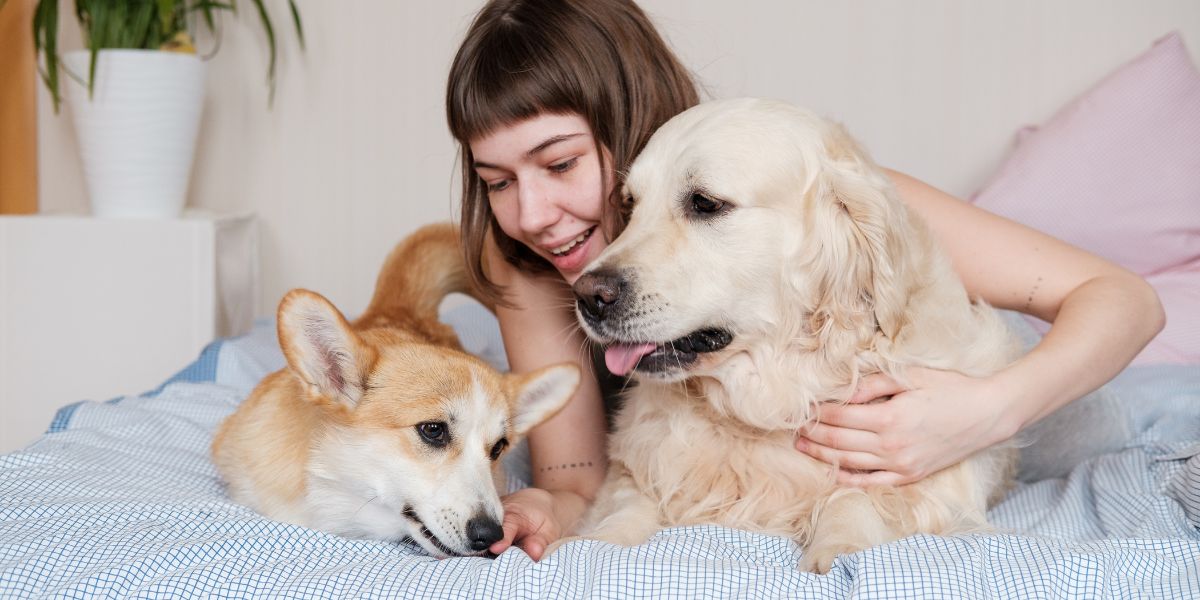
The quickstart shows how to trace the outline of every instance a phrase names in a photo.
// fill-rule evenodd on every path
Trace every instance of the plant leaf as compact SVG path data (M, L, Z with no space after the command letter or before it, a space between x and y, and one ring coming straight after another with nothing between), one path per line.
M189 12L200 12L210 32L219 33L215 15L216 10L228 10L237 14L237 0L75 0L75 16L81 27L89 57L87 80L83 82L79 74L66 70L67 75L86 84L90 99L94 92L99 50L107 48L159 49L179 33L188 31ZM38 64L39 74L50 92L56 113L60 111L62 98L60 87L62 63L58 53L59 0L36 0L32 22L34 52L44 58L44 65ZM278 47L274 25L263 0L251 0L258 15L266 37L269 54L267 78L269 89L269 104L273 104L276 82ZM306 46L302 20L295 0L288 0L289 11L302 51ZM1 8L8 0L0 0Z
M59 61L57 46L58 24L58 0L40 0L34 12L33 26L35 53L41 52L45 58L45 66L42 76L51 94L56 115L60 110L61 100L59 81Z
M232 3L226 2L219 2L211 0L199 0L191 4L188 10L193 11L201 11L203 15L206 25L210 33L215 33L216 28L213 10L229 10L235 12L235 7Z
M269 95L268 104L272 106L275 89L275 80L277 51L274 30L269 16L262 0L252 0L259 15L267 37L269 52L268 81L269 89Z
M136 5L130 17L128 28L122 28L127 33L122 42L121 47L130 48L156 48L161 45L161 40L155 39L157 35L155 14L156 10L155 2L147 0Z
M89 74L87 79L88 95L91 100L94 89L95 74L100 43L103 37L107 35L107 24L111 15L106 10L101 9L98 14L89 13L89 17L92 21L92 26L91 33L88 37L88 44L90 53L89 68Z
M299 12L294 0L289 0L289 6L295 28L301 49L302 50L306 49L303 29Z
M174 34L175 26L176 0L157 0L157 14L160 33L164 39L168 39Z

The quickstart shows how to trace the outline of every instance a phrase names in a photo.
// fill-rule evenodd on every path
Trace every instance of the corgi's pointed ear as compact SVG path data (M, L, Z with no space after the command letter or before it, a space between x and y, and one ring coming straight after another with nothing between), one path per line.
M580 372L578 366L571 364L561 364L543 368L527 374L511 376L512 394L515 400L513 427L517 436L523 436L532 428L548 419L564 407L574 394L580 382Z
M366 374L373 361L373 354L354 332L342 314L323 296L307 290L296 289L289 292L280 303L277 316L277 325L280 344L289 366L319 394L352 406L360 399L363 392Z

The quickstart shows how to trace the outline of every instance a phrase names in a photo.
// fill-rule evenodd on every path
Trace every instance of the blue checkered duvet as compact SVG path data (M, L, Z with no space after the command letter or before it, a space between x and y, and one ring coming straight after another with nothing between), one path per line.
M696 598L1200 598L1200 519L1188 510L1188 495L1196 496L1200 431L1200 367L1150 367L1129 370L1110 386L1130 409L1135 436L1118 450L1086 460L1065 477L1018 486L990 515L1002 533L953 537L916 536L840 558L824 577L795 570L801 550L789 540L712 526L670 528L635 549L585 541L573 543L538 564L515 548L496 558L430 559L414 546L357 541L267 520L227 499L207 452L213 431L264 374L283 365L270 324L262 323L247 337L213 343L196 362L155 392L104 403L85 402L62 409L44 438L22 451L0 457L0 597L397 598ZM498 363L503 360L493 332L467 331L463 344Z

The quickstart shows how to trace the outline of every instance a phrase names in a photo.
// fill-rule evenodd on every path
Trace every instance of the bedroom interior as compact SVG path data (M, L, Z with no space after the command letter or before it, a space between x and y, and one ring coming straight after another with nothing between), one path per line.
M723 596L1024 596L1033 589L1064 597L1183 597L1200 589L1200 417L1200 136L1200 3L1189 0L913 1L898 3L795 1L644 0L640 2L713 98L748 95L786 99L843 122L881 164L914 175L971 202L1054 234L1136 271L1156 287L1167 309L1168 327L1123 375L1091 399L1129 407L1128 427L1093 424L1102 439L1065 472L1048 467L989 514L1003 532L948 538L919 536L844 558L826 578L794 572L798 549L787 540L704 526L665 530L643 547L626 550L582 542L539 564L510 552L497 559L430 560L415 547L353 541L268 521L226 499L205 452L213 430L263 375L282 364L270 319L281 296L294 286L318 290L350 316L366 307L378 265L394 243L426 223L457 218L456 149L446 128L443 96L447 66L480 1L300 3L307 45L280 34L277 90L268 109L263 36L248 9L224 17L220 51L208 59L203 114L183 219L126 222L91 218L75 129L67 111L57 115L37 75L27 26L35 0L7 0L0 14L0 413L0 596L207 595L556 597ZM469 350L507 368L494 321L472 304L450 303L443 310ZM59 18L64 50L84 44L71 13ZM1013 315L1010 322L1030 344L1046 329L1043 323ZM196 46L203 55L219 41L201 33ZM265 2L281 21L287 0Z

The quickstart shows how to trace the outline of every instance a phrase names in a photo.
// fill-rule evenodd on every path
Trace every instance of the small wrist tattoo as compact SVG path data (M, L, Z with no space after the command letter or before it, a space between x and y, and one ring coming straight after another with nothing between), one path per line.
M559 465L555 465L539 468L538 473L553 471L582 468L589 468L594 466L593 461L583 461L571 463L564 463Z

